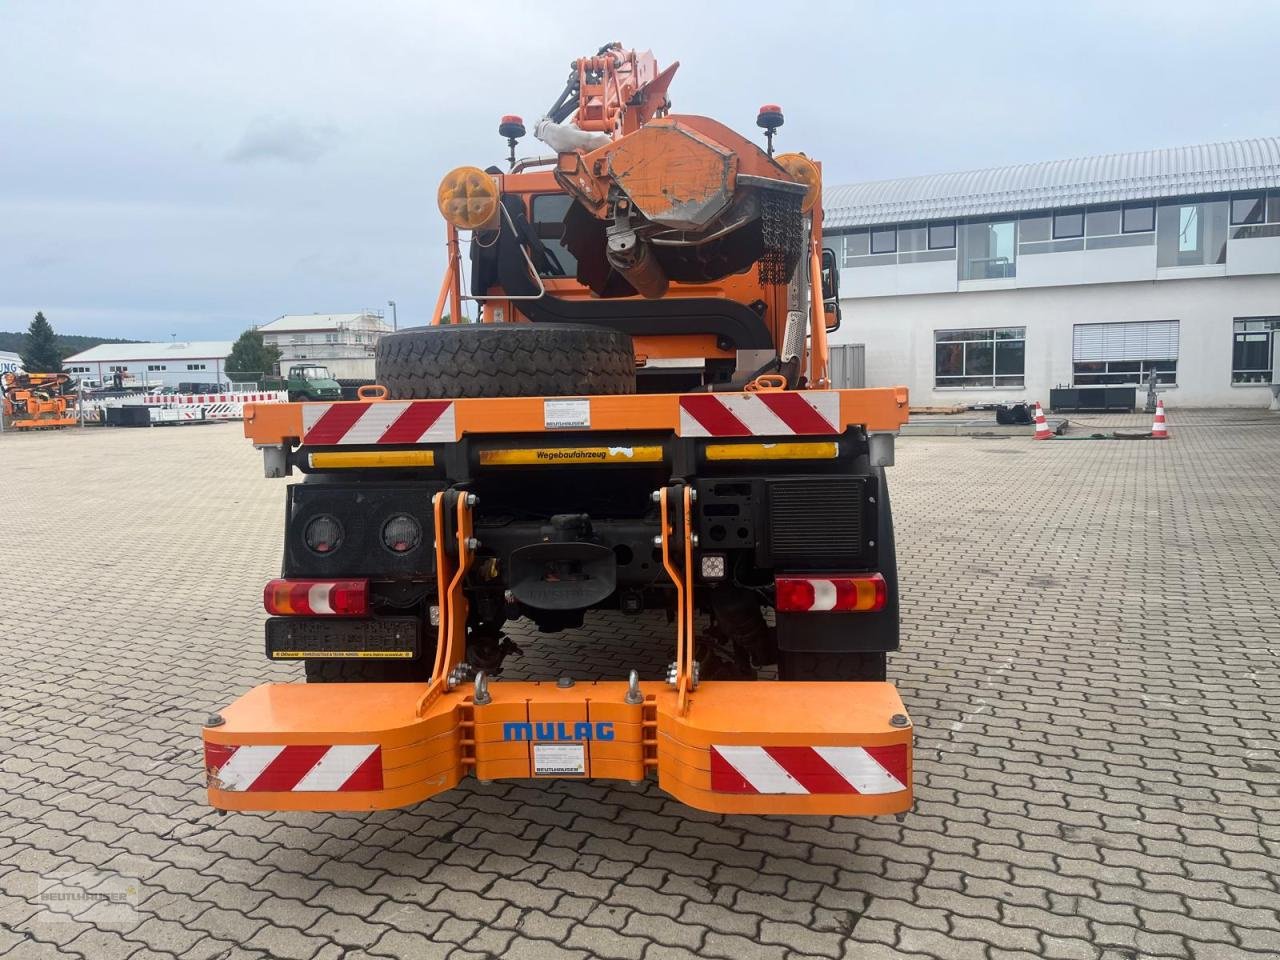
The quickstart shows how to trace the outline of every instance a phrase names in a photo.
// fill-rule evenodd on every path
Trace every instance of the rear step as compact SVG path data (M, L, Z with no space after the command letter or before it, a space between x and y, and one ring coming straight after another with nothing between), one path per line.
M717 813L871 815L905 812L912 804L912 728L896 689L890 683L756 682L710 681L696 686L682 715L677 692L664 683L580 682L567 686L551 682L500 682L456 688L433 699L419 716L428 684L264 684L230 705L203 730L210 804L224 810L353 811L396 808L415 804L457 786L469 773L481 780L518 778L642 780L656 768L660 787L688 806Z

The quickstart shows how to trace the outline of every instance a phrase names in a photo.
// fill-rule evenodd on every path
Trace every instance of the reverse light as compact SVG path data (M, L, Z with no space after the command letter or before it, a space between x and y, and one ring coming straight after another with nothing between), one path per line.
M264 587L264 607L269 614L281 616L365 616L369 610L369 581L364 579L340 580L304 580L274 579Z
M719 580L724 578L726 574L726 555L722 553L703 553L700 558L700 571L703 580Z
M882 610L887 602L887 585L881 573L867 574L836 574L814 575L786 574L775 577L776 593L775 608L778 612L813 612L824 611L847 612L874 612Z

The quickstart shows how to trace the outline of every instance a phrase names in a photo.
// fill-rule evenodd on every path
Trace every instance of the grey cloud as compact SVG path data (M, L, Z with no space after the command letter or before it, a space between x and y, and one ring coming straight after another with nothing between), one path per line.
M227 155L228 161L242 163L272 160L302 164L313 163L332 148L339 138L339 131L333 126L304 124L294 120L260 118L251 122L240 141Z

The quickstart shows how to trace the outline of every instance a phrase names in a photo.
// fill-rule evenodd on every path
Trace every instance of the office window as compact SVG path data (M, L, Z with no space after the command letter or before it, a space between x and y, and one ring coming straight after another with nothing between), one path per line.
M870 249L872 254L883 254L896 252L896 227L880 227L871 229Z
M1025 327L987 328L935 331L935 387L1022 387L1024 383L1025 345Z
M1085 232L1088 237L1117 235L1121 233L1121 207L1108 207L1092 208L1087 211L1085 219Z
M330 344L335 344L339 342L339 337L337 333L326 333L324 336L325 343Z
M187 370L206 370L206 365L202 363L200 364L187 364Z
M1233 195L1231 202L1231 225L1262 223L1264 216L1264 195L1261 191L1255 194L1243 195Z
M856 257L866 256L870 253L869 238L869 230L863 229L854 231L843 237L844 245L843 264L848 267Z
M1123 208L1123 232L1128 233L1152 231L1155 227L1155 209L1153 204L1146 203L1138 204L1125 204Z
M1225 263L1228 226L1228 205L1225 200L1211 201L1163 201L1157 209L1157 267Z
M1272 367L1273 343L1276 337L1280 335L1280 317L1237 318L1234 322L1233 340L1232 383L1241 384L1271 384L1275 373Z
M956 227L954 223L930 224L928 231L928 249L948 249L956 247Z
M1009 278L1016 275L1016 225L1014 220L967 223L960 228L958 236L959 243L958 274L960 280Z
M148 371L151 372L165 371L167 366L163 365L148 365Z
M1077 386L1144 384L1151 371L1156 371L1158 383L1175 385L1179 343L1179 320L1110 323L1076 324L1073 330L1073 383Z
M1052 216L1048 214L1037 214L1035 215L1024 215L1019 222L1019 241L1023 243L1049 241L1052 231Z
M897 246L898 252L914 252L926 249L927 239L927 231L925 225L909 225L899 227L897 231Z
M536 195L532 201L532 227L541 240L546 254L547 268L539 270L542 277L575 277L577 273L577 261L564 242L565 228L565 218L573 205L573 199L565 193Z
M1054 213L1053 234L1054 239L1068 239L1082 237L1084 233L1084 212L1080 210L1067 210Z

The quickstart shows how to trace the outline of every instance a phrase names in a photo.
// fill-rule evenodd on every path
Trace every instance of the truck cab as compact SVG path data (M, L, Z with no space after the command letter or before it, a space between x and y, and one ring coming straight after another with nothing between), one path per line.
M342 389L340 385L325 366L316 364L299 364L289 367L287 384L289 402L332 400L342 399Z

